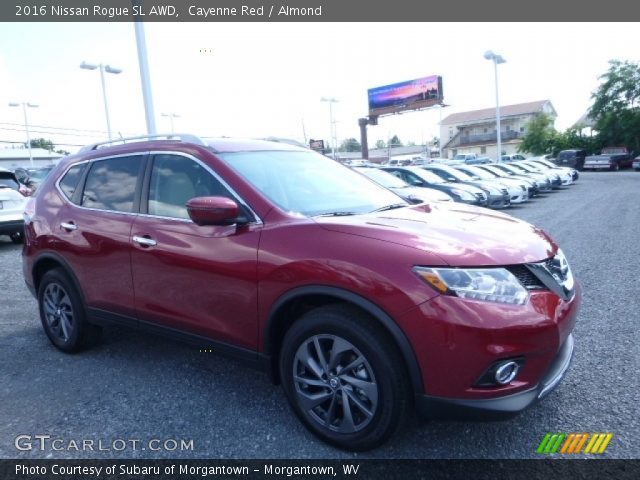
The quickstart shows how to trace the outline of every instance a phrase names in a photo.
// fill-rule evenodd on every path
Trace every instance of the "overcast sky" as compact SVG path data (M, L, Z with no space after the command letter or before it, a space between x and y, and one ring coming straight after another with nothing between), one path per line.
M561 130L573 124L590 106L590 96L611 59L639 61L637 24L607 23L600 24L448 23L354 23L250 23L187 23L181 24L147 23L145 27L158 131L169 132L169 120L159 114L171 112L181 115L175 121L176 130L207 136L270 136L329 139L329 107L319 99L328 95L340 100L334 107L338 139L359 138L357 119L367 114L367 88L433 75L442 75L445 102L451 106L443 110L443 118L451 113L495 106L493 65L482 56L489 48L502 55L508 62L498 67L501 105L549 99L559 114L555 125ZM28 111L35 137L49 137L59 144L85 144L107 136L99 72L79 69L81 61L109 64L123 70L120 75L106 75L112 130L127 135L146 133L133 23L27 24L0 24L0 140L24 141L23 112L6 104L28 100L41 106ZM439 112L435 109L384 118L368 131L371 144L397 133L401 140L419 143L438 135ZM47 130L42 126L68 130Z

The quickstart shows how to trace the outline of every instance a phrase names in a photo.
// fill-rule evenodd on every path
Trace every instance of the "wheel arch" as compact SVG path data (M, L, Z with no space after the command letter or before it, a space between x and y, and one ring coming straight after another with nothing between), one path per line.
M59 267L68 277L79 294L84 305L86 305L83 291L80 286L80 284L71 267L65 259L56 253L47 252L38 256L32 268L32 276L34 284L34 288L37 296L42 278L46 272Z
M424 393L424 388L420 370L417 359L409 341L404 333L395 321L381 308L367 299L357 294L340 288L325 286L306 286L293 289L282 295L274 304L270 310L266 321L262 343L263 353L271 358L271 371L274 382L279 383L279 374L277 366L282 340L286 332L301 315L313 308L334 303L342 303L352 305L371 316L377 323L381 327L390 334L404 361L414 393Z

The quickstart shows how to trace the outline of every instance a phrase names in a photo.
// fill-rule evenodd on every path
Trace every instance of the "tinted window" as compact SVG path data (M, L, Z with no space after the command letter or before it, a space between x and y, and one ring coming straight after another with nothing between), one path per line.
M10 187L11 189L18 190L20 186L18 182L16 180L13 174L13 173L6 172L8 173L0 172L0 186Z
M232 198L230 194L220 182L200 164L186 157L168 154L155 156L151 176L149 188L148 209L149 214L167 217L189 219L186 204L191 198L207 196L222 196Z
M137 180L143 156L134 156L130 157L121 157L93 162L87 177L82 199L82 205L91 208L124 212L133 212L133 207Z
M71 200L81 178L87 164L80 164L82 165L77 165L70 168L60 181L59 184L60 188L66 197Z

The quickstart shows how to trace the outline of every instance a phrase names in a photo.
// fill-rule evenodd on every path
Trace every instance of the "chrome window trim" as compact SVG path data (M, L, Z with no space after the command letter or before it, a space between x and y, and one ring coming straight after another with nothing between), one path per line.
M115 210L103 209L98 209L75 204L68 198L59 185L61 181L71 168L84 164L90 164L99 161L117 158L143 155L174 155L184 157L194 161L203 167L207 171L229 191L241 205L245 207L253 216L255 220L249 224L259 225L263 225L263 221L241 196L223 179L212 169L206 164L192 155L183 152L167 151L145 151L140 152L112 155L87 159L77 162L69 164L64 171L55 182L55 186L63 201L67 202L70 206L86 210L100 212L106 212L126 215L147 217L178 221L188 223L193 223L191 219L186 219L148 214L143 214L139 212L124 212Z

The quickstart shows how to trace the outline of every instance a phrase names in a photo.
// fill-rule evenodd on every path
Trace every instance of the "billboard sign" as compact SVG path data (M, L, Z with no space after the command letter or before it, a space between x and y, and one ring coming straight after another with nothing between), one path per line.
M310 149L320 153L324 152L325 149L323 140L315 140L311 139L309 142Z
M396 113L423 108L442 103L443 98L442 81L442 76L433 75L431 76L370 89L368 91L369 115L374 116Z

